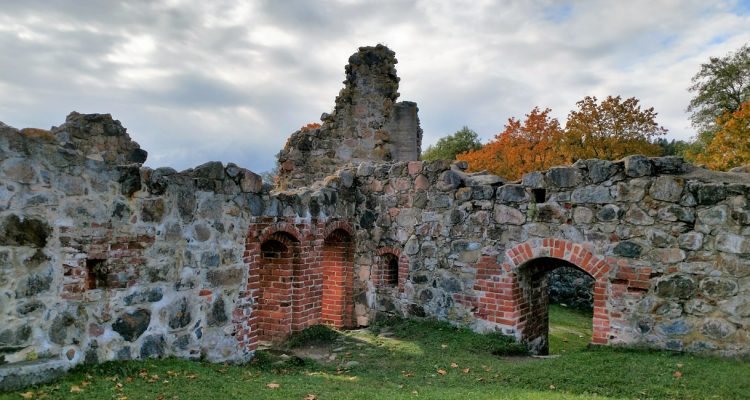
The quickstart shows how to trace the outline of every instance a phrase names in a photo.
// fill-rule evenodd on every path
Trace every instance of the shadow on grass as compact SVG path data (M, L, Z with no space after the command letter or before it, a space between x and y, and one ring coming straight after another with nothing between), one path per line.
M79 368L56 383L9 394L0 394L0 399L19 399L19 394L31 392L33 397L58 398L131 398L197 399L212 398L265 399L303 399L311 395L318 399L503 399L507 398L536 399L667 398L741 398L750 392L750 364L730 360L673 353L602 347L586 348L564 354L554 359L534 359L527 357L505 357L522 351L506 337L495 335L480 335L438 321L378 320L368 329L339 332L325 327L315 327L297 335L284 345L267 351L258 351L253 361L245 365L225 365L173 359L119 362ZM319 348L325 357L319 360L295 356L297 350Z

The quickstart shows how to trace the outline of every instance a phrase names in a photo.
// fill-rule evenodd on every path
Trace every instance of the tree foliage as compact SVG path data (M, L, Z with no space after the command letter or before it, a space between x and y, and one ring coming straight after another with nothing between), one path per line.
M716 123L718 130L702 152L694 155L698 162L705 163L708 168L720 170L727 170L734 167L750 164L750 101L741 104L738 110L731 113L726 113L722 116L718 118Z
M628 155L639 154L650 156L657 156L661 154L661 147L651 142L659 136L668 132L655 121L657 114L653 108L642 109L637 98L632 97L624 100L619 96L614 97L610 96L600 102L594 97L588 96L576 103L578 109L571 111L567 120L562 150L570 161L593 158L612 160L619 159Z
M429 146L421 155L422 160L430 161L443 159L450 160L455 159L457 154L478 149L482 146L477 133L465 126L463 128L451 135L442 138L433 146Z
M536 170L542 170L565 162L566 160L559 147L564 133L557 119L549 117L550 109L540 110L537 106L528 114L523 122L514 118L510 118L503 131L497 135L493 140L477 150L459 155L458 159L468 161L472 171L487 170L497 175L510 179L519 179L524 173Z
M695 127L702 131L715 132L719 128L716 124L717 120L727 113L732 113L740 109L740 105L750 100L750 47L746 45L724 57L711 57L708 63L702 64L699 71L692 79L692 84L688 90L696 93L694 98L690 101L687 111L692 113L691 119Z
M653 142L667 131L655 122L656 114L652 108L642 109L637 99L630 98L623 101L620 96L610 97L600 103L595 97L587 97L577 103L578 108L569 114L565 129L561 128L557 119L550 117L550 109L534 108L523 121L510 117L503 131L480 149L459 155L459 159L468 161L471 171L486 170L509 179L518 179L525 173L537 170L543 170L555 165L570 164L579 159L596 158L614 160L633 154L656 156L663 154L662 146Z

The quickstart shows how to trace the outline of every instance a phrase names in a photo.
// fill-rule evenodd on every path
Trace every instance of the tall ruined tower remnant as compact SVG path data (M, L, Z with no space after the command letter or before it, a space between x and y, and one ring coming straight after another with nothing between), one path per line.
M330 114L325 113L320 117L323 123L320 128L298 131L292 134L278 158L280 166L279 181L281 188L295 188L307 186L332 174L344 164L365 161L413 161L419 158L422 134L417 113L418 109L415 102L396 102L399 95L395 53L383 45L362 47L349 58L349 64L345 67L346 75L345 85L336 99L334 111Z

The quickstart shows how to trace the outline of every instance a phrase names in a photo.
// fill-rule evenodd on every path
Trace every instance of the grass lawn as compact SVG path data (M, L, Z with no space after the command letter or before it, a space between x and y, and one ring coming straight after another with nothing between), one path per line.
M339 333L318 329L296 340L297 348L260 352L253 363L243 366L227 366L171 359L110 363L74 371L59 382L12 393L0 394L0 399L43 398L118 399L368 399L628 399L636 398L701 399L733 399L750 398L750 363L737 361L663 352L630 351L610 348L587 348L590 332L591 316L560 307L551 307L551 351L560 357L543 359L504 355L517 350L503 338L495 335L483 336L434 322L393 321L364 330Z

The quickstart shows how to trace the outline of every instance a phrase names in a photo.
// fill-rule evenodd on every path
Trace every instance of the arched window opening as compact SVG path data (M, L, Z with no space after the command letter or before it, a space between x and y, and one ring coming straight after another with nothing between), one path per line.
M398 286L399 280L399 261L397 256L390 253L386 253L381 256L380 269L380 277L379 281L383 287L394 287Z

